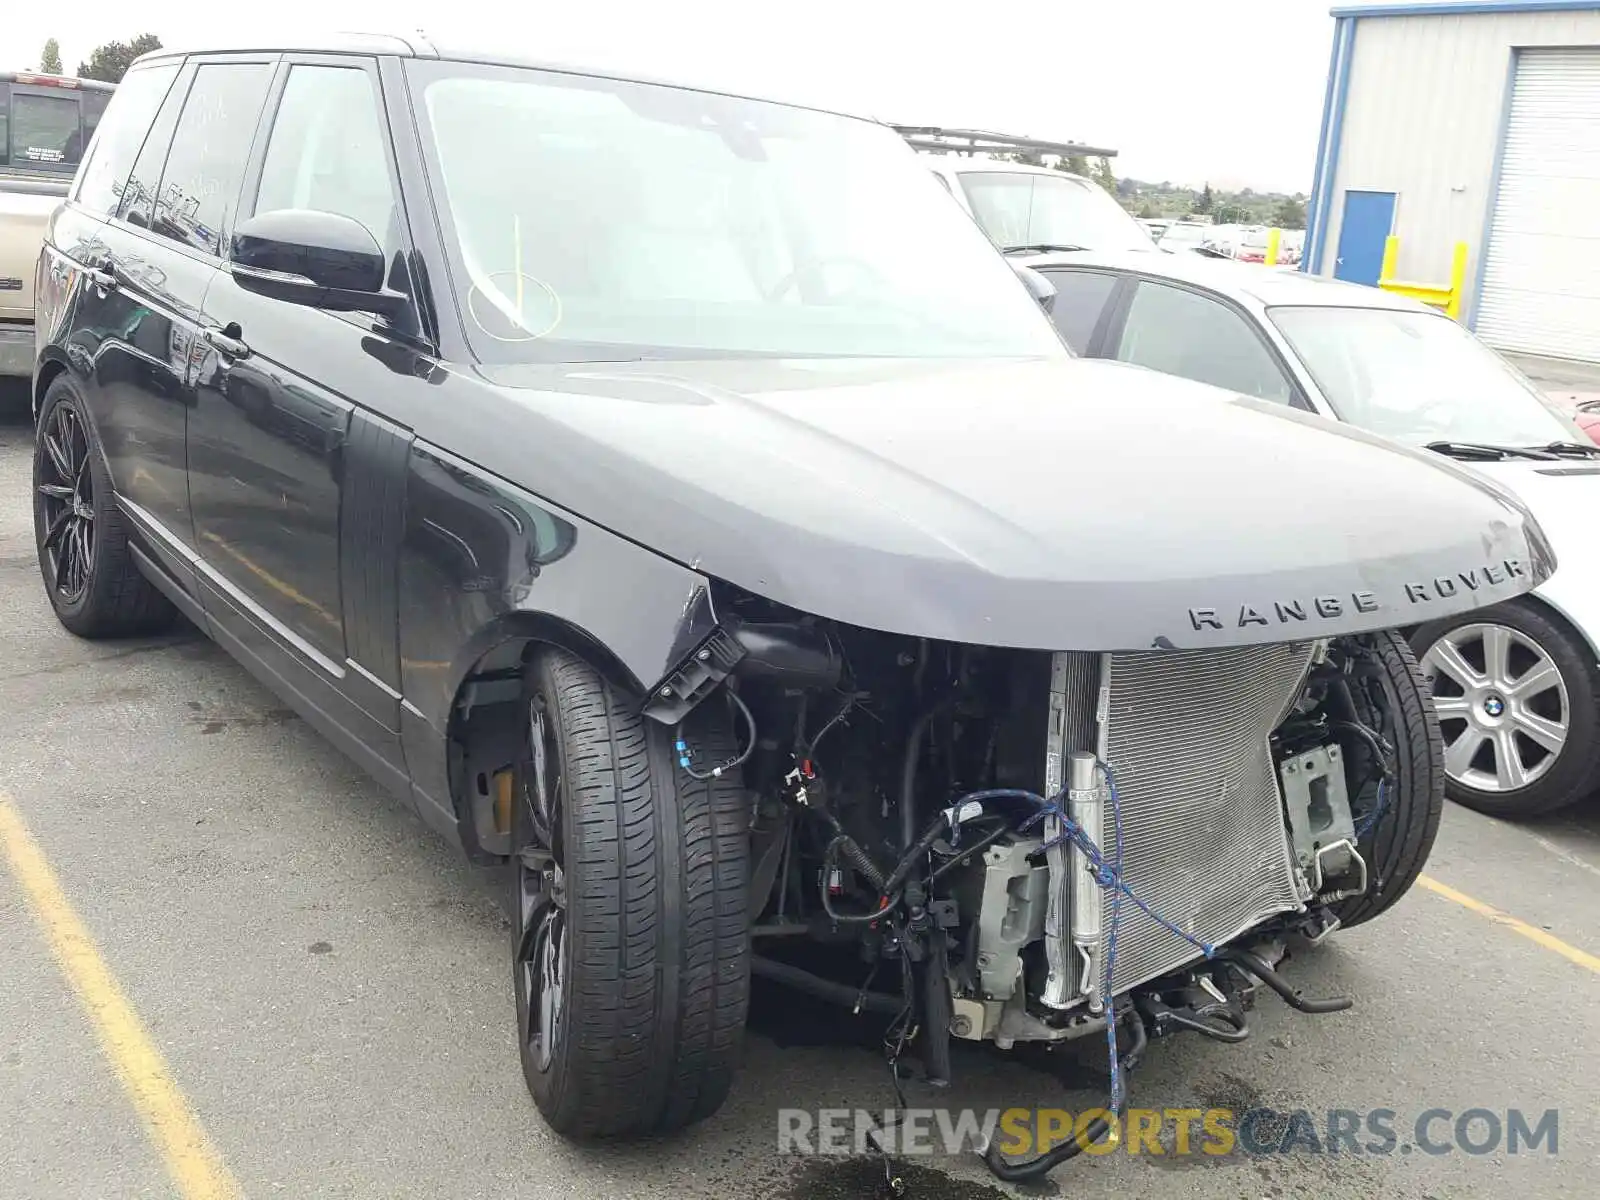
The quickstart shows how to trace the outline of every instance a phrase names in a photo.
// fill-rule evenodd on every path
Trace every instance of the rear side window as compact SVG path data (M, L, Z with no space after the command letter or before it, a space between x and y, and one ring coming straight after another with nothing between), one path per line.
M123 184L118 212L122 219L143 228L149 228L162 172L170 147L173 133L184 98L193 77L193 68L183 72L163 103L140 149L131 171Z
M219 253L223 223L235 202L271 78L272 66L257 62L200 65L178 121L150 222L152 231L214 256Z
M110 214L116 211L136 157L152 122L178 71L178 63L164 63L131 71L124 79L102 121L102 136L95 142L89 159L81 172L77 196L79 203L94 211Z
M1080 356L1086 354L1096 326L1115 288L1117 280L1114 275L1082 271L1044 270L1044 274L1056 288L1056 295L1051 310L1051 318L1071 349Z
M1242 315L1221 302L1188 290L1142 281L1135 292L1115 357L1123 361L1217 386L1245 395L1287 403L1293 402L1291 385L1261 338Z
M254 212L261 213L284 209L305 209L340 214L361 222L390 256L399 246L398 210L372 77L363 69L347 67L295 65L288 76L265 153Z

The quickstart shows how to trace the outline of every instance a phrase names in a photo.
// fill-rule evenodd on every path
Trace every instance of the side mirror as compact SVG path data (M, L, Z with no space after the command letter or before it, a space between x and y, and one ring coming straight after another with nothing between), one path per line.
M357 311L392 316L405 311L409 298L383 289L387 265L381 248L368 228L349 216L319 211L287 209L262 213L241 222L232 233L229 256L234 279L243 288L278 300L334 311Z
M1042 273L1017 263L1010 263L1013 269L1044 312L1048 314L1052 311L1057 292L1052 282Z

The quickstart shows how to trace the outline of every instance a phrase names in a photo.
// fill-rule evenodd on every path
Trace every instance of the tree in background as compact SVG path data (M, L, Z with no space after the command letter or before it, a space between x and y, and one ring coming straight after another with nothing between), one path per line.
M1093 178L1093 173L1087 159L1080 155L1074 155L1058 161L1058 169L1086 178Z
M80 78L99 80L110 83L118 83L134 60L142 55L162 47L157 35L145 33L126 43L113 41L96 47L87 62L80 63L77 74Z
M1141 207L1137 215L1140 219L1155 219L1161 217L1160 213L1153 204L1147 201Z
M1253 223L1251 211L1246 207L1235 203L1219 203L1214 206L1213 212L1214 223L1219 225L1234 224L1249 224Z
M63 69L58 40L52 37L48 39L44 45L41 56L39 69L41 73L59 75L63 73Z
M1279 228L1299 230L1306 227L1307 214L1305 201L1292 197L1284 200L1279 204L1272 217L1272 223Z
M1214 194L1208 181L1202 192L1195 198L1192 209L1194 213L1206 214L1213 212L1214 202Z
M1108 158L1102 156L1097 159L1094 172L1092 177L1106 190L1114 196L1117 194L1117 181Z

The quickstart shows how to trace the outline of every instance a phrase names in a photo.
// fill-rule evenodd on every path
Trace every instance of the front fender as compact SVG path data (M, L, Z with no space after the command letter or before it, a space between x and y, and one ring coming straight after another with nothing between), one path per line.
M406 518L399 565L399 628L406 753L415 786L437 807L451 796L446 748L454 702L464 680L484 667L514 667L526 641L563 645L591 663L618 689L638 698L671 671L705 618L708 578L607 531L430 444L413 442L406 475Z

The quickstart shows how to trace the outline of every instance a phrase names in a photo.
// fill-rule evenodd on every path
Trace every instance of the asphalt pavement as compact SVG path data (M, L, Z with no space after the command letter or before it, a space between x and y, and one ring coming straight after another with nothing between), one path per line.
M85 961L60 952L61 928L38 903L41 873L0 866L0 1198L116 1197L627 1198L756 1197L787 1200L873 1196L876 1163L778 1154L779 1107L885 1109L892 1097L882 1056L839 1017L765 989L758 995L741 1078L725 1111L679 1138L602 1149L569 1146L543 1127L522 1085L514 1043L506 925L493 878L472 869L198 633L100 645L75 639L55 623L38 580L29 495L31 432L22 403L0 396L0 792L89 937L105 978L84 985ZM1589 811L1520 828L1450 807L1428 873L1438 889L1418 888L1385 917L1295 958L1286 969L1309 994L1350 993L1353 1011L1311 1018L1264 997L1239 1047L1184 1036L1156 1043L1128 1086L1135 1106L1278 1110L1393 1109L1402 1145L1425 1109L1560 1112L1557 1151L1331 1153L1127 1154L1083 1157L1025 1192L997 1186L971 1156L921 1158L901 1169L911 1198L997 1197L1410 1198L1595 1196L1600 1156L1600 959L1600 882L1600 801ZM1097 1042L1076 1067L957 1047L957 1085L941 1096L913 1083L912 1104L1086 1108L1102 1101ZM226 1176L220 1192L199 1191L161 1114L181 1110L201 1126ZM164 1065L167 1094L119 1070L135 1025ZM110 986L123 1007L95 1005Z

